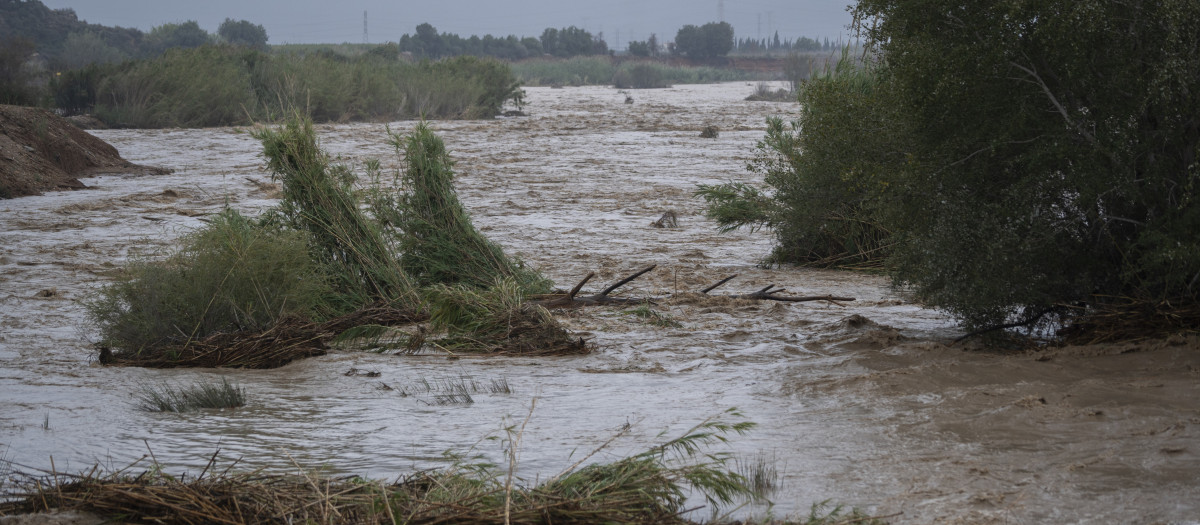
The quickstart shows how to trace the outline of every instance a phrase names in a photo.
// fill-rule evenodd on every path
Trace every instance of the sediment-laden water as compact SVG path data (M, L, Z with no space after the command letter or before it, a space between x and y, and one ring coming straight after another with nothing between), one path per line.
M682 326L657 328L615 307L573 311L560 317L597 349L585 357L450 360L434 353L417 357L341 352L268 371L107 368L97 365L79 299L111 278L130 257L154 255L225 205L255 214L276 202L256 142L240 129L95 131L133 162L175 168L166 176L107 176L84 180L93 189L0 201L0 455L22 467L80 471L98 463L118 469L150 453L170 471L200 470L214 453L243 467L312 468L384 478L442 463L445 451L478 453L500 462L502 428L522 421L537 402L521 442L519 473L530 480L554 475L625 427L631 431L596 457L602 461L639 451L734 406L760 426L725 450L748 463L770 457L780 473L774 514L804 513L813 502L832 499L911 523L1200 522L1200 342L1195 338L1006 355L948 345L958 334L951 318L912 303L877 276L756 265L773 244L769 232L718 234L693 194L696 184L755 179L745 169L768 115L794 116L795 104L743 102L754 86L736 83L633 92L634 104L612 88L528 89L528 117L432 124L458 162L458 189L476 224L484 233L567 288L594 270L593 290L651 263L659 269L622 290L627 295L662 297L700 289L731 273L741 276L716 292L739 293L777 284L798 295L855 296L856 302L783 304L729 300L667 300L657 308ZM246 387L249 405L238 410L165 414L137 411L132 396L142 385L222 377ZM322 146L359 170L372 157L392 171L400 165L380 123L318 126ZM442 405L424 382L477 382L474 404ZM677 213L678 229L650 225L668 211ZM506 382L512 393L487 393L492 382ZM708 124L720 128L718 139L698 137ZM415 124L397 121L390 129L403 133Z

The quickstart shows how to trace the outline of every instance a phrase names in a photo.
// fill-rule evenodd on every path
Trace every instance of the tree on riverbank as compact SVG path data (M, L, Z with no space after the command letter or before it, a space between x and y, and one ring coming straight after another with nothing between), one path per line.
M872 125L849 130L800 123L800 140L838 134L827 150L858 161L834 170L833 178L867 192L868 215L890 232L889 273L924 302L955 314L970 328L1039 321L1056 327L1077 322L1098 338L1200 327L1200 207L1196 201L1200 190L1200 75L1200 4L1181 0L1158 0L1133 4L1112 0L1056 1L1034 5L995 1L968 5L940 0L916 4L895 0L859 0L854 10L857 26L879 59L871 66L879 84L865 104L881 111ZM863 158L858 143L886 137L885 149ZM783 184L806 185L813 174L793 169ZM838 110L833 106L806 108L806 115ZM798 226L811 229L833 224L817 222ZM821 152L798 151L799 156L825 155Z

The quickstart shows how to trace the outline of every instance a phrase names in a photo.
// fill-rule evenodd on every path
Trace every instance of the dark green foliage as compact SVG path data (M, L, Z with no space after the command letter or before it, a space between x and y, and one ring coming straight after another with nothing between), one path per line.
M173 48L195 48L210 43L210 36L204 29L200 28L196 21L191 20L181 23L169 23L154 27L146 36L142 51L144 55L153 56Z
M174 343L182 343L218 332L263 329L290 315L305 317L317 314L320 298L329 292L323 275L311 259L305 235L258 226L230 209L214 217L208 226L181 239L179 250L161 261L139 261L129 265L117 281L98 291L86 304L90 318L100 329L100 344L134 352Z
M69 34L63 43L61 52L57 64L68 71L95 65L100 65L120 62L129 58L129 54L107 43L96 31L86 31Z
M628 45L628 53L631 55L641 57L648 57L652 54L650 48L647 42L643 41L631 41Z
M602 55L608 53L607 44L597 36L593 36L589 31L575 26L570 26L562 29L546 28L540 38L544 53L566 58L584 55Z
M54 106L64 111L67 116L88 113L94 108L100 82L115 66L93 65L63 72L52 79L50 86L50 90L53 97Z
M1191 0L1018 2L995 0L967 5L950 1L861 0L855 11L866 35L884 58L881 75L889 87L892 107L903 108L904 127L884 128L885 134L911 133L915 147L889 189L889 220L901 240L893 263L898 282L910 284L920 297L961 317L972 327L1025 318L1060 303L1102 308L1115 296L1150 303L1170 301L1178 307L1196 304L1200 288L1200 267L1197 151L1200 137L1200 4Z
M26 64L34 52L34 46L31 40L15 37L0 41L0 104L21 105L36 105L38 97L38 92L32 85L36 75Z
M675 41L675 51L690 58L704 59L725 56L733 49L733 28L728 22L715 23L711 22L702 26L686 25L678 31Z
M158 58L128 63L104 76L97 88L95 114L110 126L151 128L168 127L197 127L227 124L249 124L248 111L254 111L258 106L251 85L251 76L241 62L239 54L232 48L205 46L195 49L170 49Z
M422 284L463 284L478 288L488 288L501 279L512 279L525 294L549 292L549 282L537 272L504 254L502 249L479 233L470 221L453 186L453 164L441 140L422 122L409 136L390 135L390 142L403 157L406 163L401 182L404 191L400 195L376 193L371 204L372 212L384 223L392 227L405 271Z
M131 56L137 54L144 35L141 31L133 28L110 27L79 21L73 9L50 9L38 0L0 0L0 36L1 41L9 37L26 39L32 43L39 54L49 60L51 67L57 69L61 67L60 58L66 40L73 34L92 34L98 37L105 45L115 49L125 56Z
M424 23L417 26L414 35L406 34L401 37L397 46L399 51L410 53L416 58L437 58L466 55L497 58L504 60L516 60L541 56L543 52L542 44L537 38L531 37L518 38L517 36L497 37L489 34L482 37L476 36L465 38L453 33L439 33L434 26Z
M264 51L267 50L268 35L264 27L245 20L234 20L227 17L218 29L218 35L227 43L238 46L242 46Z

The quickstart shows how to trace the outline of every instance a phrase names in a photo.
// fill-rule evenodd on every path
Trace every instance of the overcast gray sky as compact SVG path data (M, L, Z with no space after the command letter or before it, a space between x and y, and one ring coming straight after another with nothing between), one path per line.
M73 8L80 19L97 24L138 28L146 31L163 23L195 20L205 29L213 33L225 18L244 19L265 26L271 44L363 42L363 12L367 12L367 37L372 44L397 40L403 33L413 33L416 24L431 22L438 30L468 36L474 34L537 36L547 27L580 26L594 33L602 31L611 48L624 49L630 39L643 40L655 32L663 43L671 40L682 25L718 21L720 0L531 0L509 1L477 0L268 0L42 0L50 8ZM737 38L773 35L777 29L783 38L807 37L837 39L839 35L848 35L847 0L723 0L724 20L733 25Z

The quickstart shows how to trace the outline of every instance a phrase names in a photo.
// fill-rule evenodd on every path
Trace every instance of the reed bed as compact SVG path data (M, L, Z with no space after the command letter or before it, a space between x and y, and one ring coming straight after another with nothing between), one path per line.
M496 60L462 56L434 62L416 62L367 54L351 57L328 52L273 54L233 47L208 45L192 49L171 49L162 56L96 68L82 82L91 95L73 105L92 108L97 117L110 126L147 128L224 126L285 119L296 110L320 122L361 120L382 121L416 118L488 118L500 114L506 102L520 103L522 92L508 65Z
M646 451L608 463L583 464L621 435L615 436L556 476L535 485L526 484L514 475L517 454L511 453L506 467L457 460L448 467L414 473L390 483L356 477L331 478L315 474L273 474L258 470L244 473L232 472L235 464L218 473L215 453L208 466L196 477L166 475L158 464L142 466L138 463L109 474L95 469L75 476L55 472L27 477L0 505L0 516L60 509L80 511L127 523L191 524L312 523L334 524L431 523L484 523L527 524L566 523L691 523L684 515L697 509L684 507L690 492L702 496L711 515L718 519L724 509L755 498L744 477L726 467L727 455L707 452L710 447L727 442L727 434L747 432L754 424L746 421L726 422L721 417L741 417L735 410L708 419L681 435ZM521 429L509 428L511 446L519 446Z

